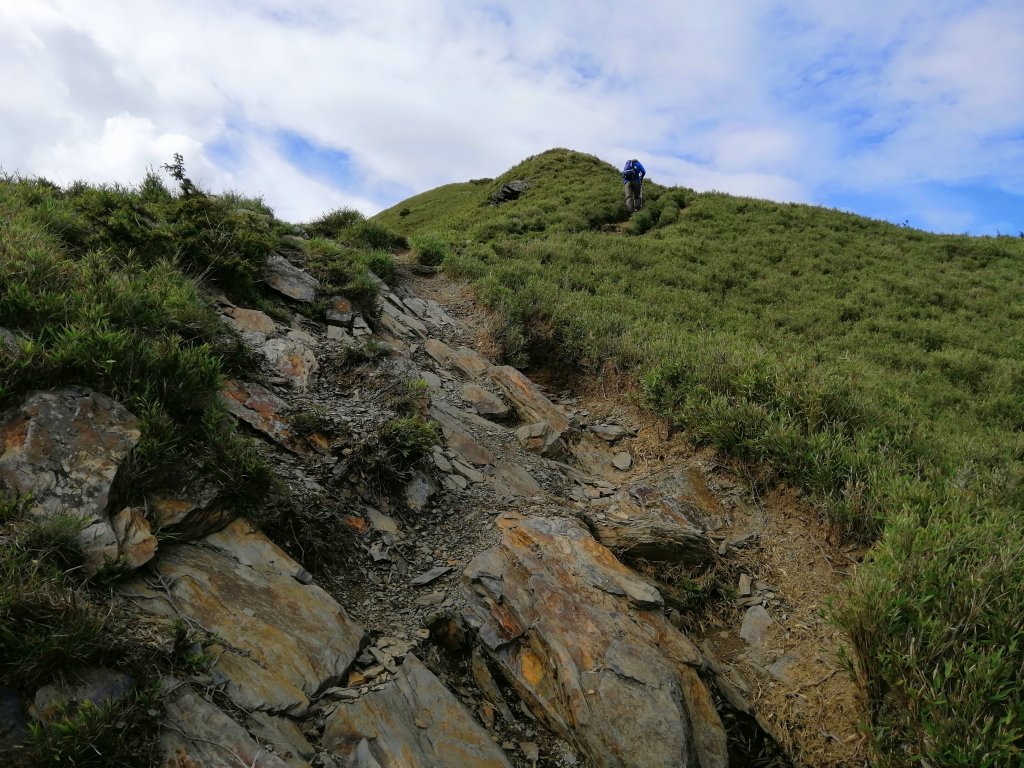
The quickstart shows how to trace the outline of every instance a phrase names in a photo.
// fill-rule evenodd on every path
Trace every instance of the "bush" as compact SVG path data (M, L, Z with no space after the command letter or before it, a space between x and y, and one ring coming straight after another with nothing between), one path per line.
M450 253L450 246L444 239L437 235L427 233L414 236L410 240L411 245L416 261L420 264L428 266L439 266Z
M346 207L325 214L302 227L313 237L336 239L340 238L349 230L356 225L365 221L365 216L360 212L354 209Z

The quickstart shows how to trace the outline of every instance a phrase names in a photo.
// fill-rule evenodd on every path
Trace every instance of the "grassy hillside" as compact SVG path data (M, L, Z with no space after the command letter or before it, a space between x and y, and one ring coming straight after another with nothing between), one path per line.
M179 182L173 190L152 172L137 188L75 184L63 189L42 179L0 178L0 346L0 414L19 403L30 391L73 384L88 386L120 401L139 417L142 437L123 467L119 492L125 505L143 505L146 492L176 486L195 474L220 489L220 498L243 513L275 493L271 468L223 409L218 398L225 376L257 376L259 367L218 313L209 293L220 292L286 320L293 310L280 305L263 285L262 268L269 255L295 246L294 226L277 220L261 200L205 193L188 181L179 157L169 169ZM5 766L151 766L159 759L154 747L161 713L156 682L169 671L187 674L206 663L188 650L195 639L183 623L161 637L119 614L108 588L125 570L115 561L88 583L83 579L77 535L83 522L73 514L44 519L31 514L31 500L15 496L0 482L0 692L12 689L29 701L38 688L81 666L103 665L130 671L139 684L137 695L118 704L63 711L46 726L33 726L28 744L14 755L0 758ZM355 300L373 304L377 288L366 267L385 275L395 266L387 249L402 240L352 211L340 211L307 225L306 267L320 278L325 297L343 290ZM322 317L322 304L308 310Z
M1019 596L1024 580L1024 286L1024 239L938 236L831 210L647 185L647 207L627 221L617 169L589 156L557 149L529 159L496 179L449 185L417 196L377 215L376 220L409 236L417 252L472 280L480 296L502 314L505 355L521 364L568 360L588 372L610 359L642 378L649 404L687 430L694 440L713 444L754 466L764 483L780 477L814 495L828 519L850 535L877 541L837 614L851 637L868 704L867 719L884 765L1018 766L1024 747L1024 613ZM488 206L491 192L514 178L531 184L519 200Z

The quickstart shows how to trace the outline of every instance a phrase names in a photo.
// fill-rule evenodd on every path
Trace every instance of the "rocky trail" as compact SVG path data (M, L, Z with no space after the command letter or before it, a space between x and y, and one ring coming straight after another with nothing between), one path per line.
M163 681L169 702L161 739L168 766L264 767L519 766L863 766L853 687L837 656L843 638L823 617L826 596L838 594L858 555L831 544L810 510L782 487L761 498L710 451L696 452L637 406L611 375L552 393L512 367L493 364L487 316L459 285L404 264L394 286L381 285L379 316L363 316L343 297L333 297L322 323L295 311L287 321L217 298L224 316L265 365L259 381L229 381L222 396L231 413L257 436L287 493L250 522L219 503L214 491L184 477L179 493L149 497L144 508L110 509L118 467L139 437L136 418L102 395L73 387L34 395L0 424L6 447L0 466L5 481L65 503L71 492L93 522L83 535L94 564L114 555L137 570L117 585L117 595L142 620L180 619L205 639L197 649L209 662L191 677ZM402 448L381 438L388 424L426 417L437 424L439 441L418 464L398 472L384 462ZM126 683L115 671L87 670L76 680L36 695L36 713L61 700L117 696ZM272 261L267 282L295 307L313 301L317 287L297 255Z

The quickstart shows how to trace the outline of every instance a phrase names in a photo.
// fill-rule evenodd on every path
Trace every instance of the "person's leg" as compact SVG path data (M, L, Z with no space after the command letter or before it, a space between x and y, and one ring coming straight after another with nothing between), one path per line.
M627 211L631 213L634 211L634 203L631 183L628 182L624 184L625 204Z

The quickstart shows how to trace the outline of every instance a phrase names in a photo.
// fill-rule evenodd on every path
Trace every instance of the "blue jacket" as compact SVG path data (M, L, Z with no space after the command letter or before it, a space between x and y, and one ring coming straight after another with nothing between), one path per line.
M644 166L637 160L628 160L625 165L622 172L623 182L628 183L631 181L642 181L646 174Z

